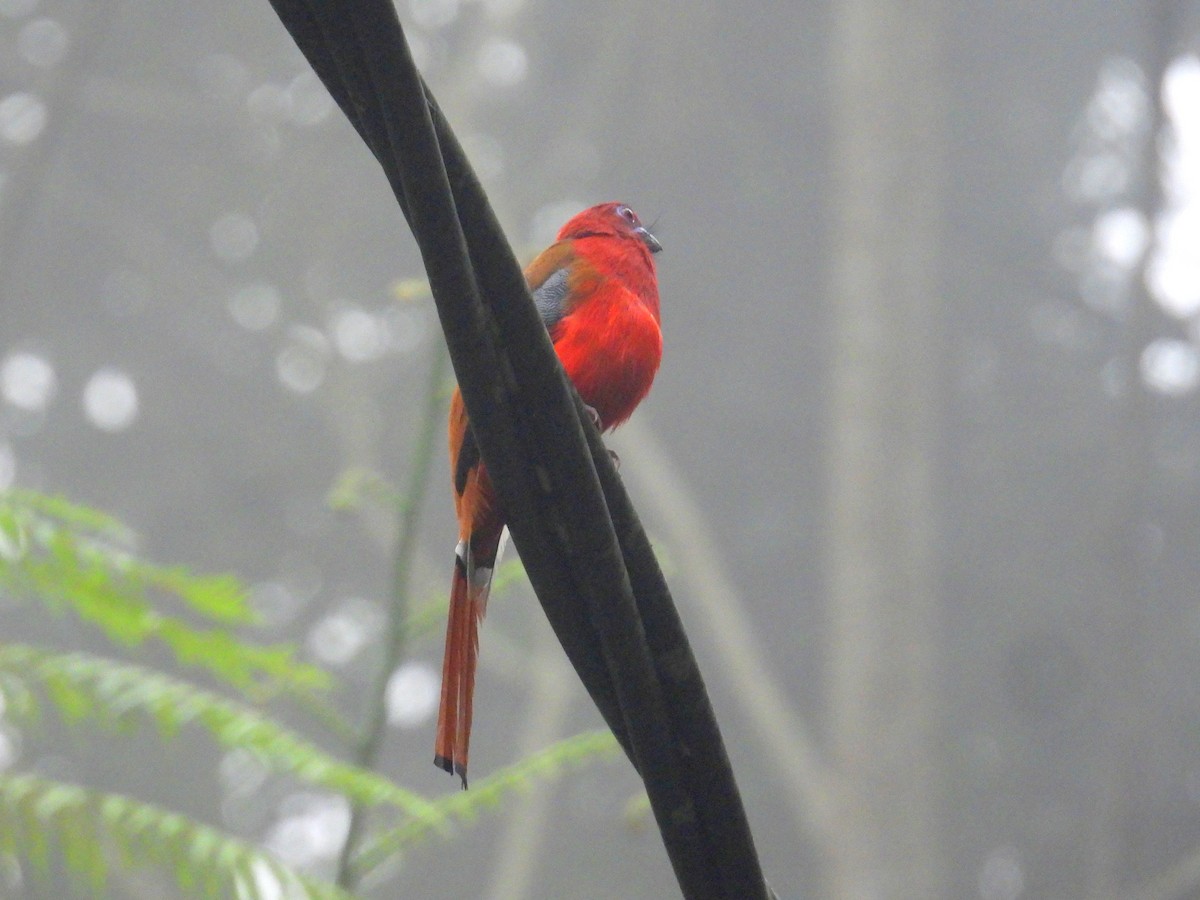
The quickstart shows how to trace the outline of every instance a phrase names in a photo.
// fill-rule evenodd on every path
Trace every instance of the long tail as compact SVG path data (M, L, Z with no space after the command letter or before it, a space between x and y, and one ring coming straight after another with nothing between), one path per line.
M440 704L435 746L435 765L461 777L463 790L467 788L467 770L474 688L479 646L478 629L486 609L497 548L493 543L486 555L488 566L477 565L467 540L458 545L451 589Z

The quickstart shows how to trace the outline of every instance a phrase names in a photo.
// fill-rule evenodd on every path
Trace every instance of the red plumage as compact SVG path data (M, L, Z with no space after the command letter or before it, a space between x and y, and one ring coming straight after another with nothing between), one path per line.
M662 247L628 207L618 202L591 207L572 218L559 232L558 239L529 265L524 273L561 362L584 402L595 410L602 430L609 430L627 419L649 390L663 353L654 254ZM460 392L455 390L450 406L449 443L459 535L451 593L434 763L460 776L465 789L474 684L478 652L478 628L483 616L504 529L504 519L473 438Z

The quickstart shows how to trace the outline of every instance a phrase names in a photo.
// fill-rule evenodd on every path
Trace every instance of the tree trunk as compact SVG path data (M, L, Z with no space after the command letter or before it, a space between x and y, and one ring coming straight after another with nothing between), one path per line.
M935 506L931 488L937 448L939 248L943 128L939 54L943 4L934 0L842 0L834 5L831 71L831 234L830 287L831 365L828 545L826 559L829 636L829 747L844 788L838 829L830 838L827 895L840 900L875 898L927 900L943 895L945 867L938 833L939 709L935 669L937 638Z

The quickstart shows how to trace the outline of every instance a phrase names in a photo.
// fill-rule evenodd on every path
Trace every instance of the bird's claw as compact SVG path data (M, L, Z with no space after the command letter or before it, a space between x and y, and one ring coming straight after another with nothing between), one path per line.
M584 404L584 408L588 416L593 424L598 430L603 431L603 426L599 415L596 409L590 405ZM620 466L620 459L618 455L615 451L608 449L608 452L615 468L619 470Z

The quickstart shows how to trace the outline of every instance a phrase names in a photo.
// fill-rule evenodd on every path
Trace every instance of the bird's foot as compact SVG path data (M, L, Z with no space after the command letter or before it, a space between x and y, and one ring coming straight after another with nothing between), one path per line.
M599 415L595 408L584 403L584 408L588 416L593 424L599 431L603 431L603 426ZM619 470L620 466L620 459L618 455L614 450L607 449L615 468Z

